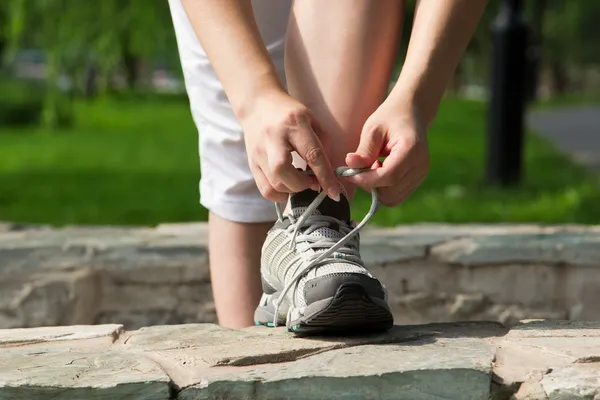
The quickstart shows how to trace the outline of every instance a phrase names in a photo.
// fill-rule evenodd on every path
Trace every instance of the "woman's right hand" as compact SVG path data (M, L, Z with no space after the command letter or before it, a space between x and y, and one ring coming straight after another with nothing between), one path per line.
M299 192L309 188L316 190L323 188L332 199L339 200L340 186L325 152L322 142L323 133L313 115L308 108L284 92L272 94L256 99L251 109L240 120L244 133L250 168L260 191L264 197L275 202L282 202L288 199L288 193ZM292 151L296 151L314 173L314 178L295 168L292 162Z

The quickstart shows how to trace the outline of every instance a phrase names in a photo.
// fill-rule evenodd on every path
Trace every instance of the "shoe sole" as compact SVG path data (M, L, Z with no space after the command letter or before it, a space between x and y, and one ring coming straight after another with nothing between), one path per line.
M301 336L320 334L353 334L381 332L390 329L393 325L393 317L387 304L383 299L370 297L362 285L354 283L341 284L336 293L333 297L315 302L303 309L303 315L295 319L290 319L291 315L298 314L299 309L292 310L288 315L287 327L289 331ZM273 326L272 322L262 322L256 321L257 325Z
M294 320L289 320L287 324L288 330L300 335L333 333L338 334L371 333L389 330L393 325L393 317L385 300L370 296L362 285L355 283L341 284L334 297L313 303L304 309L304 316Z

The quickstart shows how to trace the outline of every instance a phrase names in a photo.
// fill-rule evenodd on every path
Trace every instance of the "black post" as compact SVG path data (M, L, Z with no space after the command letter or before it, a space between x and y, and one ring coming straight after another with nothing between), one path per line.
M525 106L527 97L527 89L525 78L527 71L527 60L526 56L528 35L528 28L522 10L522 0L503 0L499 14L492 26L492 36L493 46L491 92L489 107L487 155L487 180L489 184L506 186L519 183L522 172L522 162Z

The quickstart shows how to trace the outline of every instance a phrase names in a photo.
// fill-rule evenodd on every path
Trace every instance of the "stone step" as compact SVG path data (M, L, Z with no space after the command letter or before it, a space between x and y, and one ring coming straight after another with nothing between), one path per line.
M387 285L395 321L399 324L416 324L465 320L495 320L510 326L521 319L536 318L579 320L600 320L600 227L590 226L488 225L445 225L425 224L386 229L371 227L362 234L362 253L369 269ZM0 223L0 328L119 323L129 330L152 325L195 323L211 323L216 321L211 291L207 251L207 226L201 223L161 225L153 228L133 227L68 227L56 229L48 227Z
M382 334L341 338L335 337L296 338L282 328L256 327L238 330L226 329L210 324L194 324L145 327L135 331L127 331L120 325L72 326L0 330L0 399L135 399L249 399L408 399L413 400L454 399L458 400L501 399L598 399L600 395L600 322L548 321L522 321L510 330L495 322L474 322L397 326Z

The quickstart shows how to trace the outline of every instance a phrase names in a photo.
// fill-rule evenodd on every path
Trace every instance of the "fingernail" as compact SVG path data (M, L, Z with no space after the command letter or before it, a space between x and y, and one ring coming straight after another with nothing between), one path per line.
M329 191L328 194L329 197L333 200L337 202L341 201L340 200L340 194L333 191Z

